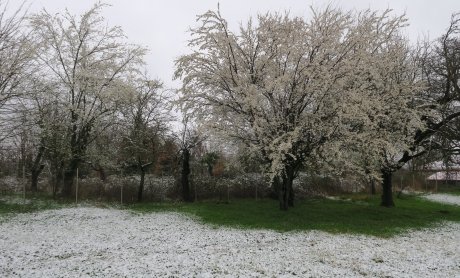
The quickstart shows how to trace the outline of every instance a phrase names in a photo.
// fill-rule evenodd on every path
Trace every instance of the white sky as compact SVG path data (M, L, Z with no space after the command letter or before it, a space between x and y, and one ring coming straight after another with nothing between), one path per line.
M235 30L240 22L244 22L251 16L270 11L281 11L290 10L292 15L310 16L309 6L323 7L330 3L346 10L360 10L368 8L379 11L390 7L398 15L406 12L410 25L407 29L407 33L410 39L415 42L418 37L428 36L432 39L437 37L444 32L450 21L451 13L460 12L460 0L443 0L439 1L419 0L397 0L391 1L348 0L323 1L305 0L189 0L169 0L165 1L153 0L105 0L113 6L106 8L103 14L110 25L118 25L122 27L130 42L136 43L147 47L150 51L146 58L148 70L152 77L160 78L167 87L178 87L180 83L171 81L174 70L174 60L179 56L187 52L188 29L196 25L196 15L201 14L210 9L216 9L219 1L222 15L228 20L233 31ZM28 0L29 12L36 12L45 7L50 13L62 12L66 7L73 14L79 14L91 7L97 1L91 0ZM21 0L9 0L9 7L13 8L21 3Z

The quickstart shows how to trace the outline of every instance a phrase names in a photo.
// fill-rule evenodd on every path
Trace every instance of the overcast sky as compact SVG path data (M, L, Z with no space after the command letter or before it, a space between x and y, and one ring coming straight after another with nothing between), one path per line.
M110 25L120 25L131 42L146 46L150 51L147 57L147 66L151 76L161 79L167 87L178 87L178 82L173 82L172 77L174 70L174 61L178 56L187 52L188 29L196 25L196 15L201 14L210 9L216 9L219 1L221 13L228 21L232 30L235 30L240 22L244 22L251 16L270 11L281 11L290 10L291 14L310 17L310 7L324 7L329 3L347 10L360 10L369 8L375 10L393 9L395 14L406 13L410 24L406 32L410 39L415 42L418 37L428 36L432 39L437 37L447 28L452 13L460 11L460 0L396 0L392 1L347 0L323 1L301 0L219 0L168 0L164 1L150 0L108 0L104 2L113 5L104 10L103 14ZM66 7L73 14L79 14L89 9L97 1L91 0L28 0L29 12L35 12L45 8L51 13L63 12ZM10 0L8 5L12 8L23 1L17 0Z

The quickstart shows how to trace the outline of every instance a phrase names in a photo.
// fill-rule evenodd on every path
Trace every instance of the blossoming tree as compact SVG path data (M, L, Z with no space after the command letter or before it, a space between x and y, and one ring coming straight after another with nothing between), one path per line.
M78 166L82 161L88 146L97 134L96 130L113 123L106 118L115 113L119 104L126 101L123 92L125 91L124 80L126 73L136 70L142 59L145 50L138 46L129 44L124 41L125 37L120 27L108 27L100 14L104 4L96 4L93 8L78 17L68 13L52 15L45 10L31 17L31 22L38 44L38 59L43 67L43 76L48 76L58 83L61 94L61 109L68 112L68 141L67 145L69 156L65 169L63 195L69 195Z
M395 35L405 23L404 17L389 17L389 11L381 13L366 11L358 14L342 11L328 7L322 11L313 11L311 20L274 13L259 15L256 22L251 20L236 33L229 30L228 24L219 12L209 11L199 17L201 25L191 31L193 37L190 41L191 53L180 57L177 61L176 78L183 78L182 103L191 108L199 119L229 137L240 139L262 154L265 160L267 172L278 193L281 209L286 210L293 202L292 182L301 167L327 143L336 140L350 140L350 124L364 113L356 113L363 105L363 101L371 101L372 95L365 92L374 87L385 86L386 79L393 76L378 75L373 68L379 59L384 59L383 66L395 67L399 62L390 62L393 55L402 49L390 46L398 44L401 38ZM395 96L399 93L395 88L389 91ZM385 67L377 69L385 71Z

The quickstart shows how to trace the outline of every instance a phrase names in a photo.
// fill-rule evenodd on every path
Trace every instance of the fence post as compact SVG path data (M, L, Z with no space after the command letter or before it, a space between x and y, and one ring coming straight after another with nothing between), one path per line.
M194 188L194 202L197 202L197 183L195 182L193 182Z
M78 201L78 186L79 174L79 170L77 167L76 172L76 197L75 202L77 205Z
M435 173L436 177L435 182L435 193L439 192L438 191L438 175L436 171L436 175Z
M26 184L27 182L25 178L25 165L23 165L22 170L23 186L23 196L24 202L25 204L26 194Z
M227 203L229 203L229 184L227 181Z
M423 179L425 187L425 193L429 192L428 191L428 183L427 179L429 176L429 174L427 178L426 169L423 176Z

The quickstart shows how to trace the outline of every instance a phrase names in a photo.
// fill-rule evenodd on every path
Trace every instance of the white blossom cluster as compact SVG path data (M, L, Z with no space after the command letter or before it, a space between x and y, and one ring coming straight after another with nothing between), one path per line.
M240 139L262 154L267 163L271 178L279 177L314 160L332 160L346 169L362 167L365 159L370 172L377 171L394 163L397 156L407 149L416 131L424 128L420 118L424 102L416 97L424 87L417 77L415 62L405 39L399 33L406 24L405 16L393 17L390 10L381 13L366 11L357 13L346 12L328 7L321 11L312 10L312 19L293 17L287 14L270 13L258 16L256 20L241 26L239 32L232 32L219 12L209 11L199 17L201 25L191 31L192 37L189 44L193 52L176 60L177 68L176 77L183 79L182 97L183 105L192 111L201 121L227 136Z

